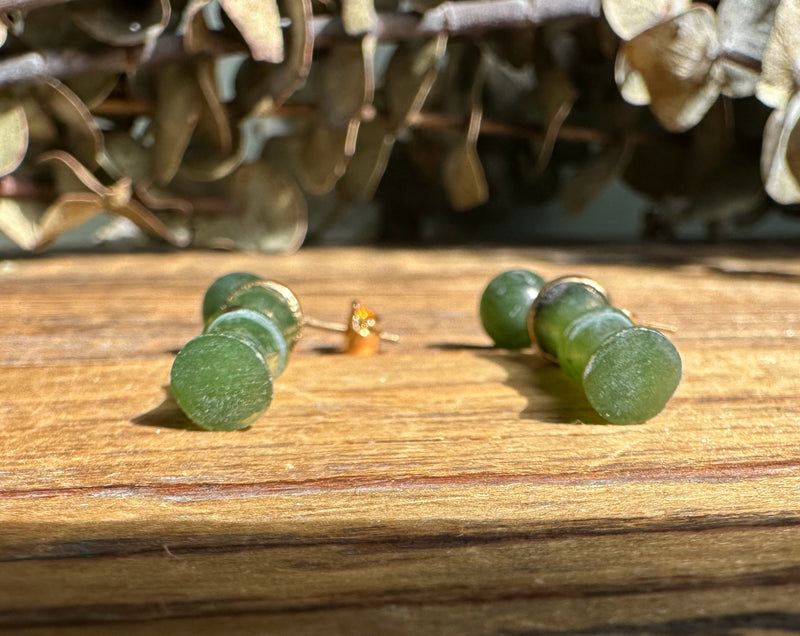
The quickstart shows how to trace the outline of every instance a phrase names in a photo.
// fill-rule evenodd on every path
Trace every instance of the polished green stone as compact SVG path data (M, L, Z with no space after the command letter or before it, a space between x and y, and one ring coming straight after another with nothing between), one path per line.
M215 333L235 336L250 343L264 358L270 369L273 378L277 378L284 370L288 356L288 347L281 331L276 324L262 313L249 309L236 309L221 314L206 326L205 333L213 334Z
M548 356L557 357L559 343L567 327L575 320L590 310L608 305L608 299L603 293L586 283L566 280L561 282L555 281L543 288L532 308L528 323L528 327L540 351Z
M269 406L272 396L272 380L270 372L264 359L256 349L245 341L233 336L218 334L209 334L199 336L188 342L175 358L171 372L171 389L177 404L192 421L203 429L218 431L227 431L245 428Z
M262 313L277 324L283 334L288 347L292 349L299 339L301 328L301 316L299 306L293 296L289 296L290 292L280 286L273 288L269 282L259 282L245 284L236 289L228 298L220 311L224 312L235 308L245 308L254 310ZM217 315L213 315L211 320L216 319Z
M245 272L232 272L216 279L208 288L203 299L202 306L203 319L204 323L214 314L218 312L228 298L237 288L243 284L258 280L258 277L253 274Z
M499 274L488 284L481 297L479 306L480 316L484 329L498 347L510 349L519 349L532 346L527 327L527 315L544 282L543 278L530 271L522 269L514 269Z
M576 382L581 383L584 370L588 361L605 339L623 329L632 327L633 323L629 316L622 311L612 306L605 306L592 309L581 316L568 325L559 341L557 351L558 362L566 374Z
M620 331L606 339L588 361L583 376L583 385L586 396L593 408L605 419L616 424L631 424L644 422L658 414L673 395L681 379L682 367L680 356L673 344L661 333L653 329L637 326Z

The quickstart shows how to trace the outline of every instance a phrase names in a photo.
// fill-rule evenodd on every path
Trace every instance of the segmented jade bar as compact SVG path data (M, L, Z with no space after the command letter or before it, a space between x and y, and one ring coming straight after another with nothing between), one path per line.
M661 332L647 327L635 326L628 315L611 305L607 294L596 282L576 277L566 277L551 282L544 286L530 310L528 325L532 340L544 354L557 361L568 376L582 385L588 401L603 418L615 424L641 423L660 413L674 393L681 379L682 363L676 348Z
M588 401L597 412L608 421L619 424L640 423L658 414L674 393L681 379L681 361L677 350L665 336L656 330L635 325L627 313L611 305L609 294L594 280L576 276L563 277L545 284L540 276L527 270L515 269L500 274L490 281L480 298L480 318L486 332L499 348L520 349L534 345L544 357L558 363L569 377L582 386Z

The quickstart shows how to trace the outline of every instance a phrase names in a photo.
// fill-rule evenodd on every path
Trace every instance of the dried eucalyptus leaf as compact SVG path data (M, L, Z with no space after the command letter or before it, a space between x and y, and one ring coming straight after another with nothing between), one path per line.
M394 135L389 132L384 124L378 121L361 123L357 139L355 152L347 166L346 171L337 184L337 189L348 198L355 201L366 201L371 199L386 169L395 140Z
M90 73L68 79L65 83L86 106L90 111L105 101L117 85L119 83L120 75L116 73Z
M135 2L100 0L82 0L71 5L70 16L77 26L96 40L115 46L135 46L157 37L166 27L169 21L171 9L168 0L152 0Z
M177 197L171 193L157 186L141 183L134 183L134 191L137 198L148 208L154 210L165 210L177 212L186 217L194 211L194 206L188 200Z
M230 155L233 149L232 132L226 109L221 100L218 89L216 79L215 60L210 57L203 57L197 61L195 68L198 86L203 96L203 104L194 136L201 138L222 155Z
M102 196L108 192L108 188L101 183L78 159L68 153L58 150L54 150L41 155L38 159L39 163L48 162L52 162L55 166L54 170L66 170L66 176L69 178L67 182L61 180L61 190L68 183L75 183L76 181L80 184L79 189L85 188L95 194ZM59 182L59 176L57 173L56 178ZM63 171L61 177L63 180Z
M240 111L249 116L267 116L286 101L308 75L311 67L314 37L312 5L310 0L283 0L280 5L283 12L291 20L287 32L286 56L284 62L278 66L267 63L258 62L248 57L239 69L236 80L236 101Z
M369 32L374 28L377 23L377 15L374 4L374 0L341 0L341 10L342 20L345 32L350 36L359 36Z
M796 122L790 133L787 140L786 151L786 158L787 166L794 178L796 182L800 183L800 126Z
M534 173L540 173L548 164L560 129L571 110L578 96L578 92L568 75L547 56L540 53L534 56L534 63L538 82L537 87L537 94L543 105L546 119L546 131L534 169Z
M717 8L718 32L721 46L726 53L734 53L740 56L756 61L761 60L775 20L775 10L781 0L722 0Z
M607 21L617 36L624 40L630 40L646 30L672 17L688 10L691 4L691 0L602 0L602 10Z
M153 119L155 139L152 149L153 153L154 179L160 186L169 183L177 172L186 149L199 120L202 107L203 96L193 71L182 64L174 63L160 68L157 78L157 90L158 98Z
M62 49L79 50L84 50L93 45L95 41L75 25L70 18L73 7L71 2L70 6L57 4L43 7L26 12L18 24L18 37L31 48L37 50L58 50Z
M28 149L29 133L28 124L24 107L18 103L4 102L0 105L0 176L6 175L14 171L22 162Z
M275 0L220 0L220 4L227 15L236 27L247 44L253 60L280 63L284 58L284 47L280 13Z
M88 220L103 211L102 200L98 195L91 193L70 193L61 196L46 210L39 223L39 239L36 247L41 248L46 246L62 234L81 225Z
M453 209L461 211L476 207L486 202L489 196L488 183L474 142L470 143L469 139L465 136L461 143L453 150L445 165L444 174L444 186L449 201Z
M799 137L796 131L800 117L800 92L790 100L785 109L776 109L769 117L764 132L761 160L762 177L767 194L776 202L782 204L800 203L800 179L791 166L797 167L800 157Z
M722 78L722 84L721 91L724 96L735 98L740 98L749 96L754 94L756 85L760 76L757 70L749 66L745 66L735 61L725 58L720 58L715 61L714 66L715 70L720 72Z
M127 218L133 222L138 226L149 233L177 247L185 247L189 241L189 237L179 229L173 229L169 227L154 214L149 210L134 200L130 200L124 205L114 207L108 212Z
M22 202L7 198L0 198L0 231L21 248L29 251L34 249L39 242L38 231L38 217L42 211L25 204L31 202Z
M194 138L186 149L178 173L183 178L195 181L213 181L221 179L229 175L241 165L244 159L245 148L237 128L234 137L231 143L231 147L227 153L222 152L218 146L204 142L201 138Z
M57 120L66 126L67 145L75 156L83 163L92 168L96 167L103 150L103 135L97 123L86 105L65 85L54 78L48 78L45 82L35 87L35 93L39 95L43 107Z
M344 42L334 47L329 53L323 65L319 98L327 123L332 127L342 129L348 126L353 119L361 119L365 106L372 103L375 83L374 70L374 59L376 40L374 36L366 36L357 42Z
M300 167L297 175L304 190L313 194L324 194L331 191L345 172L352 153L347 151L354 143L360 124L359 120L354 119L346 129L335 129L321 123L314 126L305 134L300 159Z
M132 180L128 177L124 177L107 187L102 197L102 202L104 209L111 211L125 207L130 203L132 195Z
M759 78L759 63L763 56L775 19L775 10L780 0L723 0L717 9L718 32L721 46L728 58L720 58L716 63L721 66L725 75L723 94L737 98L752 95ZM749 61L747 65L736 60Z
M214 217L195 217L195 244L201 246L234 248L274 253L294 252L301 244L307 231L307 211L305 199L296 184L286 172L266 162L262 161L242 166L231 178L232 211L230 215L218 215Z
M100 163L104 170L116 180L126 176L130 177L135 183L149 180L153 172L152 165L152 156L149 150L125 131L115 131L106 135L105 142L105 151Z
M28 128L29 145L36 145L43 148L49 148L55 145L59 138L59 132L57 127L53 120L43 109L38 100L34 99L32 95L22 99L20 103L24 109Z
M579 214L593 201L618 177L623 173L631 158L633 150L633 144L627 140L622 140L607 146L595 157L565 181L561 189L561 204L567 213L575 215Z
M780 3L775 14L774 26L763 54L761 77L756 87L756 95L760 101L773 108L784 108L800 84L797 77L798 60L800 60L800 2L792 0Z
M388 113L391 127L397 129L405 125L420 112L436 78L446 50L447 34L440 34L420 44L402 43L397 48L390 61L385 74L385 89Z
M649 105L651 100L647 84L642 74L632 68L629 63L624 46L619 49L615 62L615 80L622 96L625 101L633 105L642 106Z
M719 96L723 79L720 72L712 72L713 52L717 47L716 25L714 11L707 5L695 4L690 10L648 30L623 45L627 61L631 68L641 74L649 92L651 110L664 127L673 132L685 131L698 123Z
M214 47L212 43L213 37L206 23L203 13L203 8L210 4L210 0L190 0L183 12L179 32L183 32L183 44L186 51L192 53L208 51L212 51Z

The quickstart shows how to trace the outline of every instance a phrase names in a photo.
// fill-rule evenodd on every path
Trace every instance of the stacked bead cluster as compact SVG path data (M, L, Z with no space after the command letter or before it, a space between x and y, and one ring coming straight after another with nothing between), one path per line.
M561 277L546 284L543 278L528 270L510 270L494 278L485 289L480 302L480 314L485 330L499 348L518 349L535 346L544 357L559 364L570 378L581 385L590 404L605 419L614 424L642 423L660 413L677 388L682 374L681 358L673 344L660 332L652 328L635 325L627 313L611 305L609 295L596 281L576 276Z
M272 395L272 383L285 369L289 353L299 340L303 318L298 300L288 288L272 281L265 281L252 274L235 271L218 279L206 291L202 307L204 326L203 334L188 342L176 356L171 372L171 389L177 404L195 424L206 430L234 430L246 427L270 406Z

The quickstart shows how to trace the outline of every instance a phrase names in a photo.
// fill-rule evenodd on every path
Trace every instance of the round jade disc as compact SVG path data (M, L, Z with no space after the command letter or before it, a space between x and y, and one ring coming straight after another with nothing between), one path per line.
M608 299L603 293L586 283L571 281L563 281L548 285L539 295L531 310L528 321L528 328L540 351L545 354L555 358L558 350L558 345L567 327L578 317L595 308L608 305Z
M202 305L203 321L205 322L214 314L219 310L228 298L238 287L246 283L258 280L258 277L253 274L245 272L232 272L217 279L210 285L205 294Z
M581 383L585 367L591 357L606 338L622 330L633 326L633 322L623 311L611 306L596 308L584 314L572 322L566 329L558 345L558 360L559 364L567 375L576 382Z
M246 308L260 312L277 324L283 334L289 348L292 349L299 339L301 328L300 321L302 317L299 306L296 300L287 289L280 286L273 286L268 282L247 284L239 287L229 296L221 311L237 308ZM218 316L212 316L213 321Z
M487 286L480 299L480 316L484 329L498 347L509 349L519 349L532 346L527 327L527 315L544 282L543 278L529 270L517 269L504 272L495 277Z
M660 332L644 327L632 327L621 331L607 338L588 361L583 376L583 385L586 396L593 408L604 418L613 424L627 424L642 423L658 414L673 395L681 379L682 366L680 357L674 345Z
M245 428L269 406L272 396L272 379L264 358L256 349L242 340L233 336L217 334L209 334L197 337L187 343L176 357L171 370L171 382L172 392L179 406L194 423L207 430L224 431Z
M252 344L263 357L270 369L273 378L277 378L281 374L285 367L288 355L288 347L281 331L275 323L263 314L250 309L236 309L218 315L205 329L205 333L212 334L223 334L235 336Z

